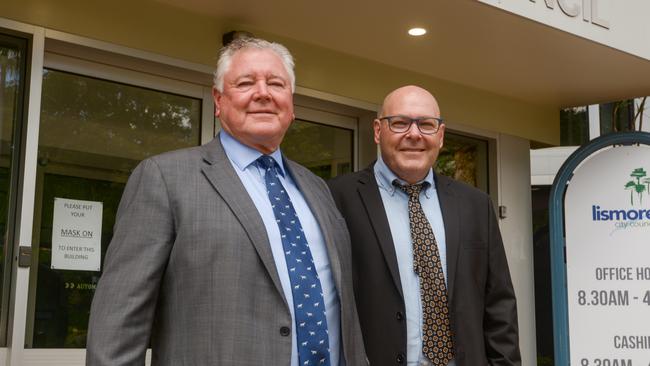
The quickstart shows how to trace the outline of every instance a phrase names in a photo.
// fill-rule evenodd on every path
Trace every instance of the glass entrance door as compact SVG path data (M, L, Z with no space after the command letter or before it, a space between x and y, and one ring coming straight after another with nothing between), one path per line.
M0 347L6 346L7 314L9 304L10 282L13 235L13 229L15 201L17 178L15 171L18 164L18 152L21 147L15 143L19 140L19 129L22 124L24 107L27 57L27 40L5 34L0 29Z
M43 79L33 239L33 257L26 341L28 348L85 348L90 307L95 287L101 275L101 265L111 238L117 208L128 176L138 163L147 157L167 151L199 145L202 101L197 98L50 68L45 68ZM88 239L88 235L56 228L59 221L68 220L69 227L83 223L86 218L78 216L70 218L66 209L77 205L86 205L102 212L96 223L100 229L88 240L99 249L93 253L80 244L81 237ZM91 263L98 255L98 265Z

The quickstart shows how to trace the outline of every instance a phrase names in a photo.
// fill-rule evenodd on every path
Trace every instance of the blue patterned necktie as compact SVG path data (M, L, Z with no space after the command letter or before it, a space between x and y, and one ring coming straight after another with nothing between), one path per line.
M299 219L288 194L278 178L279 167L272 156L263 155L257 159L258 163L265 171L265 182L269 199L279 228L292 290L299 361L299 365L330 366L329 343L325 307L321 285L314 263L313 258Z

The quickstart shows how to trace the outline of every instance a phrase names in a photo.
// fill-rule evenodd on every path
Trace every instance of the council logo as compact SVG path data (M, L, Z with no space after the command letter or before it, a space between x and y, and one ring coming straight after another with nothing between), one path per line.
M624 189L630 191L629 204L623 202L627 200L618 198L619 204L614 206L604 207L599 204L591 204L592 221L613 222L615 229L650 228L650 209L648 209L650 198L650 178L646 169L640 167L632 170L629 175L631 179L624 184Z
M645 193L650 192L650 177L647 177L647 171L640 167L633 170L630 174L631 179L625 185L625 189L630 191L630 204L634 206L635 204L642 205L643 203L643 197Z

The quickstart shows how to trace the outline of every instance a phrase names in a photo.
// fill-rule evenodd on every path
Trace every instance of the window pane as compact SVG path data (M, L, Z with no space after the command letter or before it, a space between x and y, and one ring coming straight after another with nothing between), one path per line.
M488 189L488 141L449 132L445 132L444 143L443 147L440 152L435 168L436 172L464 182L480 189L487 193Z
M554 355L553 333L552 294L550 247L549 218L549 208L550 186L532 186L532 203L533 242L535 307L537 365L553 365Z
M16 179L11 175L12 162L16 157L11 154L13 150L20 151L14 144L16 127L21 125L23 114L24 85L26 65L26 50L27 44L26 40L0 34L0 346L4 346L6 342L6 331L10 281L9 275L11 271L11 246L13 233L10 215L13 216L11 191L12 183Z
M561 146L579 146L589 141L589 123L587 107L580 107L566 108L560 111L560 128Z
M281 146L283 153L289 158L308 168L315 174L326 180L341 174L351 172L353 164L353 130L336 127L300 120L296 120L292 124L285 137Z
M129 174L141 159L166 151L199 145L201 100L54 70L44 70L37 180L37 191L35 215L34 253L37 261L32 268L35 281L32 285L30 312L32 317L27 334L27 346L42 348L85 348L90 306L95 286L102 272L85 269L81 270L53 268L52 258L53 250L53 226L55 219L55 198L62 198L102 203L101 235L95 236L101 244L101 260L111 239L116 210Z
M634 120L634 100L632 99L627 100L602 104L600 106L600 127L601 135L603 135L614 132L629 131L635 131Z

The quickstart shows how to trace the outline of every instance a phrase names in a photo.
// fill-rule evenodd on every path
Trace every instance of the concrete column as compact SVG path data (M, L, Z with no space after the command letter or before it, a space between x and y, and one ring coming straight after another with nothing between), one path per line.
M536 342L533 251L532 228L532 211L530 177L530 145L528 140L508 135L499 134L497 147L499 176L498 193L499 205L505 206L507 210L507 216L499 221L517 300L520 338L520 346L522 354L522 364L526 366L536 366Z

